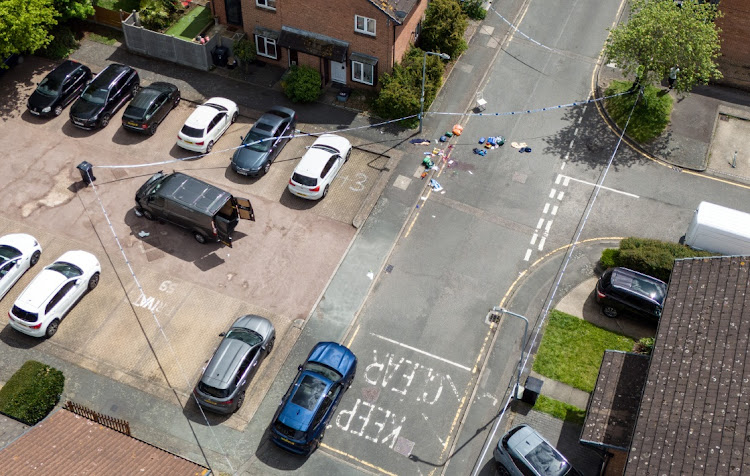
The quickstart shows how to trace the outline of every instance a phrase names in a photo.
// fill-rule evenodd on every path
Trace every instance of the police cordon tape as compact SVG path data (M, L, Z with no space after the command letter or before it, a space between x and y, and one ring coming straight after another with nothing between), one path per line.
M553 50L553 49L537 41L530 37L520 30L512 23L500 14L494 7L490 6L490 9L506 23L515 31L527 39L531 42L539 46L548 50Z
M374 124L320 132L295 134L286 136L281 136L278 138L272 137L229 148L211 152L207 154L201 154L183 158L179 158L162 161L143 164L121 165L93 165L91 167L112 169L148 167L198 159L211 154L228 152L269 140L277 140L283 138L289 138L289 139L302 137L317 136L330 133L339 133L362 129L375 128L385 125L395 123L413 118L419 117L419 113ZM618 94L559 105L521 111L500 112L492 113L481 113L433 112L428 111L424 114L437 115L470 116L508 116L543 112L593 103L607 99L632 93L632 91L627 91Z

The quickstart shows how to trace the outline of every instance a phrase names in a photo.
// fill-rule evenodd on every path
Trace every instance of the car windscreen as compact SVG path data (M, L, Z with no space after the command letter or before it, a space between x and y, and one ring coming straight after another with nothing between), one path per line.
M201 138L204 134L204 130L202 129L195 128L185 125L181 130L182 134L183 134L189 137Z
M334 382L339 381L343 376L337 371L332 368L316 362L306 362L303 368L306 370L317 373L321 375Z
M22 255L21 251L13 247L6 245L0 245L0 263L16 258Z
M563 476L569 469L569 465L557 451L544 441L541 441L538 445L525 454L525 458L539 474L547 476Z
M316 407L317 403L325 393L327 385L323 380L316 378L310 375L305 375L302 380L298 385L298 387L292 398L292 403L301 407L309 411L313 411Z
M52 97L56 97L59 93L62 83L61 79L53 76L47 76L40 82L37 88L38 92L44 95Z
M317 179L315 178L305 176L295 172L292 177L292 180L295 182L305 186L312 187L317 184Z
M254 130L250 130L246 137L242 140L244 145L251 150L259 152L267 152L271 147L273 140L269 138L269 136L260 134Z
M106 88L87 88L82 95L81 98L91 103L101 105L105 104L108 94L109 90Z
M72 278L83 275L83 271L78 267L72 264L66 262L58 261L48 266L47 269L59 272L67 278Z
M256 346L262 342L262 337L257 333L251 330L242 328L232 328L226 335L225 339L234 339L239 340L251 346Z

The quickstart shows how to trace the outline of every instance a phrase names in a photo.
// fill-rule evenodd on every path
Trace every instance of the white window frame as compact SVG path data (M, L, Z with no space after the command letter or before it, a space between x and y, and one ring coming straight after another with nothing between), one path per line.
M256 6L263 8L272 10L276 10L276 0L256 0Z
M255 34L255 38L256 50L257 55L268 58L274 59L278 59L278 50L276 40L271 38L270 38ZM275 55L270 55L264 52L268 51L268 44L272 44L274 48ZM260 47L261 45L261 41L265 49L262 51Z
M354 24L354 28L355 32L372 36L376 36L376 20L374 19L358 15L355 15ZM358 24L361 19L363 23L363 28L360 28ZM372 27L372 32L367 28L370 24Z
M351 77L352 81L353 81L369 85L374 85L375 77L375 69L374 65L368 64L353 60L351 60ZM356 65L359 65L360 69L360 72L364 72L365 68L370 68L372 80L369 82L364 79L365 74L361 74L359 78L355 76L356 69Z

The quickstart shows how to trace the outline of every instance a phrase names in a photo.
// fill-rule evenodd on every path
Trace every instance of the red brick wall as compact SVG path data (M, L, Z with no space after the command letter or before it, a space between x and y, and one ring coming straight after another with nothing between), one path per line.
M366 0L347 0L343 1L321 0L277 0L277 11L270 11L256 6L255 0L243 0L242 7L244 30L251 39L256 25L280 31L282 25L317 33L341 40L349 43L349 52L363 53L378 58L377 74L391 71L395 61L399 61L413 39L413 35L427 5L427 0L420 0L402 25L394 28L395 23L379 9ZM354 22L355 14L376 20L376 37L354 32ZM284 67L288 64L285 49L279 47L280 59L276 61L261 57L258 58ZM347 85L366 88L369 86L351 81L351 66L347 61ZM216 6L217 14L224 22L223 11L219 13L219 4L222 0L217 0ZM303 60L300 53L300 64L308 64L308 59ZM319 63L310 64L318 70Z
M721 55L718 60L719 68L724 76L720 83L750 90L750 0L720 0L719 9L724 13L724 17L718 20L717 24L722 31L720 35L722 40Z
M218 16L220 24L226 24L225 4L223 0L211 0L211 5L214 16Z

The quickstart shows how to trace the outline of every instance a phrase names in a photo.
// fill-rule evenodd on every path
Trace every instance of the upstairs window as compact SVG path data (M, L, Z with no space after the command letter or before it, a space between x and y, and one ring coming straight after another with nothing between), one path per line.
M375 36L376 32L376 21L373 19L357 15L355 15L355 32Z
M256 0L256 5L259 7L265 8L273 10L276 10L276 0Z

